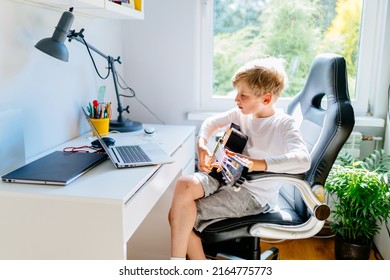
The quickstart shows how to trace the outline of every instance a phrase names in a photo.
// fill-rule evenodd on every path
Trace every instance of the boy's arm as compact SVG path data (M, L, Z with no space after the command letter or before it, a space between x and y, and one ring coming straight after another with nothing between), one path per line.
M283 141L281 144L284 148L284 153L279 155L265 158L269 172L279 173L283 173L296 174L303 173L310 169L311 163L310 155L307 149L306 145L298 128L295 122L292 118L288 118L282 127L282 137Z
M267 171L267 164L265 160L263 159L255 159L248 157L242 156L249 160L253 162L253 164L251 170L254 171Z
M226 154L229 156L233 156L235 155L237 156L245 159L252 162L253 164L250 170L253 171L267 171L267 164L265 160L263 159L256 159L237 153L231 152L233 151L226 150Z

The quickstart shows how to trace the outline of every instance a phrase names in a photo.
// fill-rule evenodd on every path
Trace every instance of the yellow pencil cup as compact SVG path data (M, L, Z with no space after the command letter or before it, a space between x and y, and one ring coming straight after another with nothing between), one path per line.
M142 0L134 0L135 9L139 11L142 11Z
M90 119L94 126L101 136L105 136L108 135L109 129L109 123L110 119L108 118L96 119L92 118ZM96 136L95 133L94 134L93 132L94 136Z

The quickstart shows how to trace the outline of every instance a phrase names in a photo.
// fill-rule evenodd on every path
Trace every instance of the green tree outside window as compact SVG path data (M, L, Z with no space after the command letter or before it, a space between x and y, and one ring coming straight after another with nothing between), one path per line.
M362 0L293 0L289 1L281 0L214 0L214 67L213 71L214 81L214 95L225 96L234 95L231 83L231 78L237 68L249 60L260 57L269 56L276 56L284 58L287 63L286 67L288 72L289 82L287 87L282 96L287 97L293 96L301 90L306 79L307 72L314 57L321 52L333 52L344 56L347 62L347 68L349 79L349 87L352 99L355 93L360 25L361 18Z

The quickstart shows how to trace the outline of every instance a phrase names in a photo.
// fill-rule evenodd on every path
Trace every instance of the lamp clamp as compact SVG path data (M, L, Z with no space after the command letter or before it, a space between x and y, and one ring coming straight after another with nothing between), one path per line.
M74 39L79 37L83 39L84 37L83 32L86 30L83 28L78 32L77 32L74 30L70 30L68 35L67 35L69 43L70 42Z
M130 113L129 108L129 106L126 106L126 108L122 109L122 112L125 111L128 113Z

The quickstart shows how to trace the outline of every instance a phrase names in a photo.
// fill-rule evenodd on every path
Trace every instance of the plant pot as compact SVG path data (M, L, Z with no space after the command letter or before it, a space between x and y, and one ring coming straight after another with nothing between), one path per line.
M372 241L371 241L367 244L356 244L350 243L344 240L341 236L337 235L336 234L335 241L335 254L336 260L369 260Z

